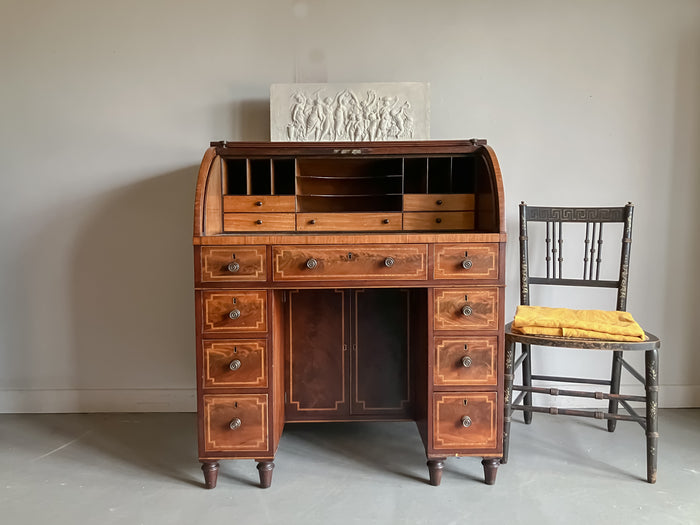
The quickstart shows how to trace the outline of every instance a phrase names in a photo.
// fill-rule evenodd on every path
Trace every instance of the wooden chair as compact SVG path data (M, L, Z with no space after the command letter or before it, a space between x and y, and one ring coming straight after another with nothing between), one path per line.
M513 410L523 411L526 425L531 422L533 412L606 419L608 432L614 432L617 420L638 422L646 431L647 482L656 482L658 433L657 422L658 375L658 355L660 340L652 334L646 332L647 340L643 342L627 342L535 335L525 335L513 332L510 323L505 327L505 398L503 464L508 460L511 418ZM633 205L629 203L623 207L587 208L539 207L528 206L523 202L520 207L520 305L530 305L530 286L535 285L556 285L612 288L617 290L617 311L626 310L633 211ZM533 374L532 369L532 351L536 346L612 352L612 370L610 379L592 379ZM603 226L609 223L622 223L623 230L618 280L604 280L600 278L603 242ZM563 230L580 230L582 238L585 224L583 270L581 278L565 278L561 272L565 269L563 254ZM608 400L608 410L584 410L537 406L532 403L533 393L555 396L569 396ZM528 224L535 222L546 223L537 227L544 231L544 240L546 277L532 277L528 254ZM609 387L609 392L594 392L533 386L533 381L576 383ZM620 394L620 379L623 368L644 385L646 396ZM645 375L640 373L622 356L625 351L645 351ZM514 373L522 364L522 384L513 385ZM644 415L635 411L630 402L644 402ZM521 353L514 361L515 343L520 343ZM619 404L628 414L618 414ZM513 391L519 392L516 399L512 400ZM573 228L569 223L583 223ZM572 248L567 241L566 250ZM614 251L606 249L606 254Z

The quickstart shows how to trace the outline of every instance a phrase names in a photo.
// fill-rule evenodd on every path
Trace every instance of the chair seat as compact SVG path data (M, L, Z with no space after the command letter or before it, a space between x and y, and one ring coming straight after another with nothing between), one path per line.
M645 331L646 340L637 342L618 341L589 338L578 338L558 336L543 335L539 334L535 335L530 335L518 333L512 331L512 321L505 326L505 337L507 341L539 346L600 350L643 351L660 348L660 341L658 337L651 333Z

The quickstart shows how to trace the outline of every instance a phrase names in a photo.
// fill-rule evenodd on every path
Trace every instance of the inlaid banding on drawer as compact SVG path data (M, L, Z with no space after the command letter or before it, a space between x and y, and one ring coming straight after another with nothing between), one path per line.
M435 289L434 330L498 330L498 287L480 287L478 288L442 289Z
M201 272L201 278L203 282L246 281L266 281L266 263L265 246L247 246L213 247L202 247L201 256L202 263Z
M427 280L427 246L422 244L415 245L355 245L333 246L319 245L300 246L274 246L272 251L273 281L306 281L355 279L362 280Z
M263 290L244 290L240 291L206 291L202 292L203 316L203 332L262 332L267 331L267 292Z
M498 256L499 246L495 243L473 243L469 244L435 244L435 279L498 279Z
M264 388L268 386L266 363L266 340L262 340L203 341L203 361L204 388L229 387Z
M221 395L205 395L203 399L204 443L206 451L268 451L268 394L247 394Z
M434 408L433 417L434 431L433 444L435 449L498 449L498 425L497 392L470 392L468 393L444 393L434 394Z
M498 370L497 359L497 336L473 336L469 337L435 337L434 354L435 363L433 380L435 385L442 386L497 385L497 374Z

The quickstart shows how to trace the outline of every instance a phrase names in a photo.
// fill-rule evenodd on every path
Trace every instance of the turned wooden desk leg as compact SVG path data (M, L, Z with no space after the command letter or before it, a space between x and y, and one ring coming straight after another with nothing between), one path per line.
M219 467L219 463L216 461L207 461L202 463L201 467L204 474L205 482L205 488L212 489L216 487L218 475Z
M270 461L258 461L257 468L259 472L260 484L260 488L268 488L271 486L273 469L274 469L274 462Z
M484 471L485 483L489 485L495 484L497 471L499 465L501 461L500 458L484 458L482 461Z
M441 482L442 476L442 472L444 468L444 462L447 458L440 458L436 459L432 459L428 460L427 465L429 470L430 484L434 486L439 486Z

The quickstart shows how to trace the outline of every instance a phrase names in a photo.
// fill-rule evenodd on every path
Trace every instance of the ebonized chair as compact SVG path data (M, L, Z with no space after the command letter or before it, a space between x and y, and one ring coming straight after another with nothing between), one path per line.
M642 342L625 342L514 333L509 323L505 328L505 398L503 464L508 460L511 418L513 410L523 411L526 425L531 422L533 412L606 419L608 432L614 432L617 420L637 422L646 430L647 482L656 482L658 433L657 420L658 377L658 353L661 340L646 331L647 340ZM629 203L623 207L587 208L540 207L527 206L523 201L520 205L520 305L530 305L530 286L535 285L551 285L601 287L617 290L617 311L626 309L633 212L633 205ZM532 351L536 346L612 352L612 370L610 379L594 379L532 374ZM609 223L622 223L623 230L618 280L601 280L601 269L603 241L603 226ZM561 273L570 266L563 264L564 230L580 230L582 237L585 224L583 270L581 278L565 278ZM608 400L608 410L584 410L537 406L532 403L533 393L555 396L585 397ZM528 253L528 224L534 222L546 223L537 227L544 231L546 277L532 277ZM533 381L540 381L609 386L609 392L594 392L533 386ZM646 396L620 394L620 379L623 368L644 385ZM622 356L625 351L645 351L645 375L639 372ZM514 373L522 365L522 384L514 385ZM640 402L644 404L644 414L638 413L629 402ZM521 354L514 360L516 343L520 343ZM618 414L619 404L628 414ZM516 399L512 400L513 391L519 391ZM568 223L579 223L578 227L573 227ZM568 241L565 248L570 251Z

